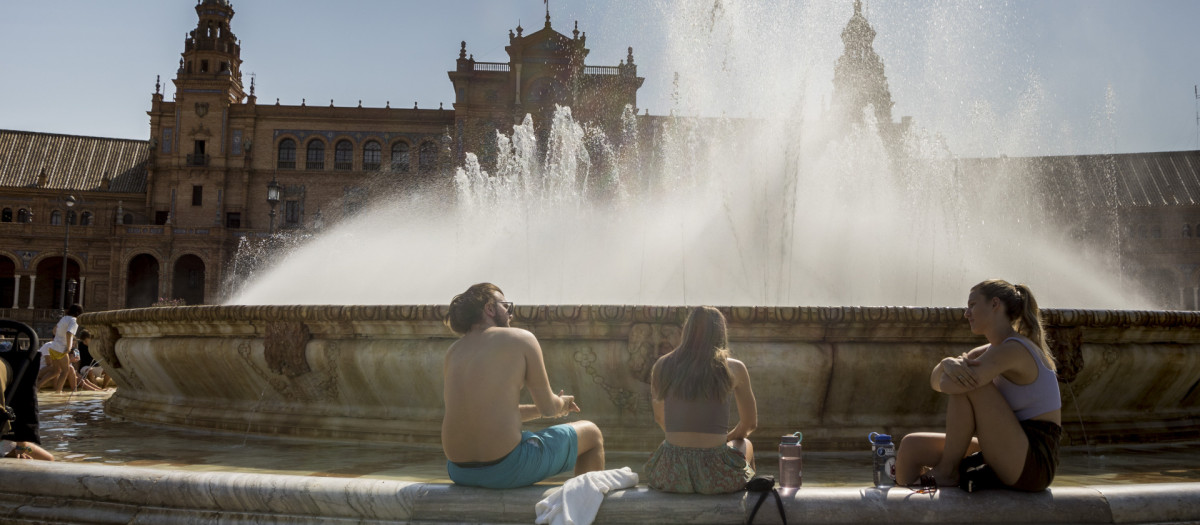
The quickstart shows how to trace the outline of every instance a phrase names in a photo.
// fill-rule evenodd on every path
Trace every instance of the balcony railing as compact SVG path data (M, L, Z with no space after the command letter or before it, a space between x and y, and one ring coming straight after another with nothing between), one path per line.
M296 165L296 161L278 161L277 166L280 169L295 169Z
M352 169L352 162L335 162L335 170L348 170Z
M584 70L584 74L589 75L619 75L620 71L619 67L613 66L585 66Z
M186 157L187 166L198 167L209 166L210 156L206 154L188 154Z
M322 170L325 168L324 161L306 161L306 170Z
M510 71L510 65L507 63L481 62L474 62L474 71L487 71L506 72Z

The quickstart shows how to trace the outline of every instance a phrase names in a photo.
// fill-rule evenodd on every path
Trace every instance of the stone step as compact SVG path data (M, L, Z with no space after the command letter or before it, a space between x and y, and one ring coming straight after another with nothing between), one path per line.
M181 471L75 463L61 463L0 459L0 523L182 523L449 523L533 523L535 504L559 486L546 484L511 490L491 490L440 484L357 478L314 477L267 474ZM1034 494L995 490L969 494L957 489L944 489L932 496L903 489L805 487L783 499L790 523L1150 523L1200 521L1200 483L1173 483L1065 487ZM607 495L595 523L743 524L759 494L742 492L715 496L667 494L639 486ZM781 523L772 498L760 508L755 524Z

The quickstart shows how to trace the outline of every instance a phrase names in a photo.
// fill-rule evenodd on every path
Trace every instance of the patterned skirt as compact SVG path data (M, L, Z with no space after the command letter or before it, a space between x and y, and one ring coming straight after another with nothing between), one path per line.
M744 489L745 485L755 474L755 470L749 465L741 452L727 445L710 448L679 447L664 441L645 465L643 471L649 487L666 492L683 493L716 494L736 492Z

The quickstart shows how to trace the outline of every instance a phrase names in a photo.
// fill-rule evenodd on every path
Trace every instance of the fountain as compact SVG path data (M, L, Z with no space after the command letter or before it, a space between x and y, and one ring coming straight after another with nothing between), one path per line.
M815 96L760 79L751 91L782 118L640 118L629 107L616 137L577 121L562 107L548 124L527 120L497 138L498 162L487 170L470 153L454 175L457 193L454 207L428 193L395 195L296 249L225 304L88 313L82 320L97 336L92 348L121 386L105 405L109 415L136 421L198 429L348 441L383 441L437 447L441 428L441 354L455 337L441 323L449 297L477 281L497 282L518 305L514 325L529 329L541 340L552 385L577 395L586 417L602 427L609 450L651 451L661 437L650 416L648 374L655 359L677 343L687 304L718 304L729 318L732 352L750 367L761 411L756 447L771 451L776 436L802 429L808 450L859 450L869 430L898 434L941 427L945 400L927 387L931 363L981 342L966 328L960 307L971 284L994 276L1027 283L1039 294L1064 386L1063 418L1068 445L1191 439L1200 416L1200 313L1148 310L1136 287L1117 278L1115 255L1079 245L1060 229L1054 211L1029 202L1037 183L1017 170L982 181L963 176L943 140L916 126L891 139L870 105L857 124L837 124L804 109ZM698 114L728 84L767 60L750 60L736 37L754 8L717 2L710 12L683 1L681 21L707 20L675 35L670 52L689 66L697 39L725 35L695 47L723 46L734 61L711 82L680 83L675 114ZM803 21L823 20L822 7L805 5ZM1071 496L1055 491L1064 516L1072 513ZM798 65L795 57L776 56L775 65ZM652 153L638 139L657 136ZM304 483L279 481L289 494ZM536 124L549 127L539 144ZM335 490L374 490L364 484ZM1102 220L1109 210L1086 210Z
M648 450L660 439L649 409L649 370L655 359L677 343L685 306L637 306L638 302L725 304L733 352L751 368L763 413L761 437L803 429L808 445L824 450L856 449L871 429L896 434L941 427L945 400L926 385L930 363L979 343L956 308L936 306L789 307L789 303L831 301L836 291L870 304L871 289L901 305L927 300L961 303L964 290L990 273L1028 275L1043 304L1072 300L1109 307L1125 297L1104 265L1089 260L1090 253L1052 233L1052 217L1027 211L1005 219L1026 200L1021 191L996 183L973 188L942 172L953 162L893 161L870 118L843 137L801 145L799 161L779 147L777 158L756 150L756 166L732 182L733 160L704 160L711 169L696 173L697 164L639 179L631 166L644 160L573 119L569 108L558 108L543 146L530 118L498 138L497 173L486 173L472 153L455 175L457 206L422 207L431 193L392 200L295 250L227 305L89 313L86 323L100 333L96 351L123 387L106 404L111 416L167 425L277 435L438 445L441 419L441 354L455 337L441 323L447 298L474 281L495 280L515 299L530 297L534 305L518 303L514 323L538 334L553 384L584 399L587 417L603 427L610 450ZM1046 310L1047 333L1062 369L1067 444L1184 439L1200 415L1193 378L1200 375L1200 313L1054 308ZM676 142L696 133L695 121L666 119L663 166L680 163L695 146ZM781 130L770 121L741 126L753 145ZM1150 387L1134 395L1120 385L1130 375ZM857 149L873 153L875 159L839 161ZM997 250L995 245L1027 247L1036 258L1017 250ZM376 255L378 246L397 246L389 258ZM837 263L824 270L817 262L833 253ZM714 122L719 137L734 124ZM861 195L854 189L869 186L882 193ZM266 297L291 306L263 306ZM366 305L328 306L354 299Z

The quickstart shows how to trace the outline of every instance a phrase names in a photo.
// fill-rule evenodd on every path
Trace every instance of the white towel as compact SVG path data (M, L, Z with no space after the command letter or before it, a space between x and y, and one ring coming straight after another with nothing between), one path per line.
M605 494L611 490L633 487L638 483L640 477L628 467L624 468L589 472L572 478L566 481L561 488L556 489L534 506L537 515L535 523L555 525L590 525L594 520Z

